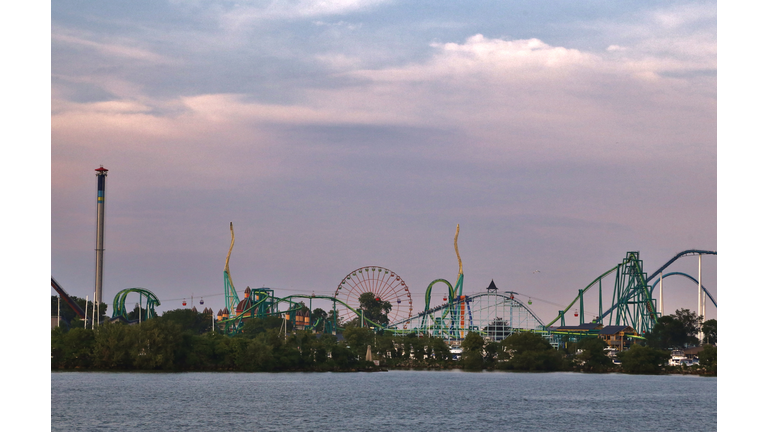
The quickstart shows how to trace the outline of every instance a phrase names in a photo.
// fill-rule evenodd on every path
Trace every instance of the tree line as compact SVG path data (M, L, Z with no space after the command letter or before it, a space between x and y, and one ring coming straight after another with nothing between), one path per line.
M673 316L662 318L644 343L634 343L630 349L618 354L619 366L606 353L606 342L594 337L567 344L561 349L556 348L542 335L532 332L513 333L502 340L486 340L479 333L468 332L461 344L462 352L460 360L454 360L449 347L442 338L387 334L364 327L347 326L339 338L329 333L320 334L307 330L294 331L290 322L278 317L253 318L246 321L237 336L223 335L212 329L211 316L187 309L178 309L165 312L159 317L134 325L107 321L93 329L75 325L53 328L51 335L51 367L55 370L152 370L175 371L345 371L377 368L372 362L365 361L368 346L381 368L463 368L467 370L556 371L620 372L649 374L673 371L666 365L671 349L694 344L697 320L688 328L683 321L691 317L684 309ZM699 356L702 370L716 374L716 347L707 345ZM704 337L716 343L716 320L714 330ZM681 322L686 336L680 336ZM322 315L321 311L313 311L313 315Z

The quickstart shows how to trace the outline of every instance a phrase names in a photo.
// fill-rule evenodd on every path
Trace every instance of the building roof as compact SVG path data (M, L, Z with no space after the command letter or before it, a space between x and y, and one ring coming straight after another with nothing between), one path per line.
M692 347L686 348L683 350L686 355L698 355L704 348L704 346L699 346L695 347Z
M616 334L623 331L630 332L634 333L634 329L629 326L615 325L610 326L606 326L598 333L601 335L611 335Z
M582 331L597 330L602 328L602 324L596 323L585 323L575 326L563 326L555 328L558 331Z

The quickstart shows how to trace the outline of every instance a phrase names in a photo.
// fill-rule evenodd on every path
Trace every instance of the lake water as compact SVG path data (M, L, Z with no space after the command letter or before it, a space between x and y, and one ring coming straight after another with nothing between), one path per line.
M717 378L692 376L644 376L617 374L472 372L455 371L391 371L375 373L131 373L55 372L51 374L51 431L104 430L287 431L331 430L336 431L501 431L524 430L549 431L668 431L715 431L717 420Z

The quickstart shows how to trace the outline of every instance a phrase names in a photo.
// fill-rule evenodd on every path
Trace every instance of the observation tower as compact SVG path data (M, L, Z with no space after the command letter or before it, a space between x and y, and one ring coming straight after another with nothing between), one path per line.
M104 244L104 228L105 206L105 199L106 179L108 170L101 166L95 170L97 178L97 212L96 217L97 221L96 230L96 250L95 281L95 291L94 302L96 309L102 301L103 262Z

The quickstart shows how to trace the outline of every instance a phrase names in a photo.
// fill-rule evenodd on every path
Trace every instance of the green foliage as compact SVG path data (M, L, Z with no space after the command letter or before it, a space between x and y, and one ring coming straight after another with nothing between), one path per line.
M496 368L534 371L553 371L562 369L564 358L562 353L552 348L549 342L542 336L538 334L529 332L521 332L510 335L501 344L503 349L509 353L510 359L506 362L502 363Z
M134 365L137 369L146 370L173 370L176 363L176 351L179 349L181 340L181 328L177 323L159 319L151 319L138 326L138 339L134 345L136 352L134 359Z
M95 334L93 357L93 366L99 369L108 369L127 370L131 368L133 361L132 350L137 340L138 330L133 326L128 326L107 322L98 328L98 330Z
M698 355L699 361L700 366L704 367L707 371L717 373L717 347L710 345L705 345L702 350Z
M499 353L502 349L502 346L500 342L489 342L485 345L484 352L484 362L487 367L492 368L495 363L496 363L496 359Z
M673 316L664 316L659 318L652 331L646 335L646 342L648 346L659 349L683 348L688 340L686 329L684 324Z
M553 349L549 342L542 336L536 333L528 332L520 332L508 336L501 344L508 350L514 353L522 353L528 351L545 351Z
M431 347L435 360L439 362L450 361L451 357L450 349L443 339L439 338L429 338L429 346Z
M463 352L462 357L465 357L468 352L479 352L482 358L482 353L485 343L481 335L475 332L469 332L466 336L461 345Z
M366 327L348 327L343 331L343 336L352 351L364 359L367 349L367 345L374 345L374 332L370 329Z
M371 292L367 292L360 295L359 299L359 303L365 317L370 320L381 325L387 325L389 322L388 314L391 310L392 306L389 301L377 300L376 296Z
M482 353L478 351L472 351L466 352L466 351L462 353L461 362L465 370L476 371L482 370L484 365Z
M74 328L69 331L62 334L61 343L61 365L67 369L86 369L92 367L92 357L94 345L94 331L89 329L78 328Z
M707 344L717 344L717 319L711 319L706 321L702 325L702 330L704 337L703 342Z
M700 342L697 336L702 325L703 317L696 315L696 313L686 309L678 309L675 313L674 318L683 324L687 336L686 341L686 346L698 346Z
M657 349L649 346L644 346L637 344L633 344L630 349L616 354L622 364L622 371L633 374L657 374L661 373L671 356L668 350Z
M190 309L176 309L174 310L166 311L159 318L160 321L177 324L180 328L195 334L202 334L206 332L211 332L212 323L210 315L206 315Z
M485 342L481 335L475 332L469 332L465 337L461 345L462 349L461 364L465 370L476 371L482 370L484 366L483 350L485 345Z
M265 333L268 329L275 329L279 331L282 327L287 327L287 332L291 332L293 330L293 326L291 322L277 316L269 316L262 318L254 318L245 320L241 332L239 336L248 338L252 338L259 334Z
M576 345L576 350L582 350L582 352L576 356L577 360L582 363L585 369L591 371L603 371L614 364L613 363L604 350L607 346L606 342L596 337L591 337L580 340Z

